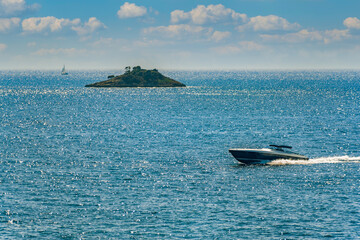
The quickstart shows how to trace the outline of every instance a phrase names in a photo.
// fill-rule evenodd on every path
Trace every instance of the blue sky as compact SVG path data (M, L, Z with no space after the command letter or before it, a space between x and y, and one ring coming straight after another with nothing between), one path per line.
M108 0L101 1L89 0L51 0L0 0L0 69L59 69L64 64L70 69L117 69L137 65L148 68L189 70L256 69L360 69L360 0L238 0L202 1L176 0L130 1Z

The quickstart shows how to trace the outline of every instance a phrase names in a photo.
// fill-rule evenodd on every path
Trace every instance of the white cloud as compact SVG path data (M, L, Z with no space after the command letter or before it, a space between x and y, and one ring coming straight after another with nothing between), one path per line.
M101 29L105 29L106 27L105 25L96 18L94 17L90 17L92 18L89 18L88 22L85 23L84 26L75 26L71 28L78 33L80 35L87 35L92 33L96 31Z
M328 30L324 32L324 43L329 43L335 41L341 41L345 39L351 38L351 36L348 29L344 30L332 29L334 30Z
M90 18L87 23L81 24L81 20L77 18L72 20L63 18L59 19L52 16L47 17L35 18L29 18L22 21L22 26L24 33L41 33L45 34L64 31L67 30L72 30L78 33L78 35L84 35L92 33L97 30L102 29L107 27L94 17Z
M71 20L62 18L60 19L57 18L52 16L47 16L49 17L36 17L30 18L23 20L22 25L23 30L24 32L33 33L56 32L62 31L65 27L70 27L79 25L81 21L78 19Z
M177 25L161 26L155 27L151 27L143 30L143 33L147 35L151 35L151 34L157 38L173 38L179 40L187 40L191 41L195 39L203 41L210 41L219 42L231 36L231 32L225 31L224 32L220 31L214 31L214 29L210 27L205 27L196 25L181 24ZM156 42L158 43L165 44L161 40Z
M5 32L14 28L18 27L20 23L20 18L0 18L0 32Z
M119 11L117 13L118 17L121 18L130 18L141 17L147 14L147 10L145 7L141 6L137 6L137 5L133 3L125 2L124 5L121 6Z
M36 10L40 8L40 5L37 4L29 5L26 4L25 0L0 0L0 16L16 16L28 11L31 11Z
M3 13L8 14L12 14L16 12L22 11L26 8L26 4L24 0L0 0L0 8L2 12Z
M243 31L247 29L251 29L255 31L266 31L283 30L287 31L296 29L300 27L300 25L296 23L291 23L289 22L284 18L278 16L272 15L268 15L270 16L259 16L250 18L250 20L244 25L238 27L238 31Z
M161 36L168 37L179 37L191 34L192 35L208 35L212 33L214 29L210 28L207 28L199 26L193 26L185 24L181 24L179 25L171 25L167 26L151 27L143 30L145 34L159 33L163 35Z
M171 19L172 25L166 26L151 27L143 30L144 34L151 34L156 33L158 37L174 38L192 40L196 39L201 40L218 42L231 36L231 32L227 31L216 31L211 27L201 25L212 24L237 24L239 20L244 21L248 17L244 14L237 13L233 10L225 7L221 4L216 5L207 5L209 6L200 5L188 12L185 12L181 10L176 10L171 13ZM181 22L187 22L185 23L179 23Z
M305 29L295 33L290 33L282 35L276 35L262 34L261 36L264 40L271 41L288 42L292 43L310 41L323 41L323 36L321 32L317 31L309 31Z
M5 44L0 43L0 52L4 51L7 47L7 45Z
M239 20L245 21L247 18L246 14L240 14L229 8L225 8L222 4L215 5L210 5L206 6L202 5L198 5L195 9L193 9L189 12L185 12L181 10L176 10L171 13L171 22L174 23L184 22L185 21L201 25L211 23L215 23L226 22L224 23L232 22L236 22Z
M333 29L335 30L317 31L311 31L304 29L300 31L295 33L290 33L282 35L276 35L262 34L261 36L264 40L269 41L296 43L297 43L309 41L321 41L327 44L331 42L338 41L340 41L344 39L350 38L349 30L341 30Z
M171 22L174 23L178 23L184 20L192 19L191 18L190 13L185 13L184 11L180 10L176 10L172 12L171 13Z
M40 56L53 55L63 55L78 56L79 54L83 54L87 53L87 50L83 49L67 48L62 48L54 49L56 48L53 48L49 49L41 49L31 54Z
M220 42L222 40L231 36L231 33L226 31L227 32L215 31L214 31L211 37L211 40L214 40L216 42Z
M346 18L343 23L346 27L350 29L351 28L356 29L360 29L360 20L358 18L354 17L348 17L350 18Z

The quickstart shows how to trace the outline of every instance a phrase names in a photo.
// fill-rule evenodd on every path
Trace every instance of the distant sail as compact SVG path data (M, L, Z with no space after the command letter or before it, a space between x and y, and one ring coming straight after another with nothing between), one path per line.
M68 75L67 71L66 73L65 65L64 65L61 72L61 75Z

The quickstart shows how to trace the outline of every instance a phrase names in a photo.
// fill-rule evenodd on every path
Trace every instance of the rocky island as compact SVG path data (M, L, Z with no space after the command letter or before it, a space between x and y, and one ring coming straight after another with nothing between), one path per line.
M187 86L177 81L163 75L159 73L157 69L149 70L143 69L139 66L135 66L131 71L131 67L126 67L123 75L116 76L112 75L108 77L110 79L103 81L87 85L84 87L185 87Z

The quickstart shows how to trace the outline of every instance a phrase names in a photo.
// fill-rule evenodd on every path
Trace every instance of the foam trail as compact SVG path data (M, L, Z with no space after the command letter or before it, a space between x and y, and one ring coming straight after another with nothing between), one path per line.
M359 162L360 164L360 157L339 156L338 156L333 156L335 157L325 157L317 158L306 160L285 160L287 159L282 160L278 160L268 163L268 165L308 165L315 164L334 163L354 162Z

